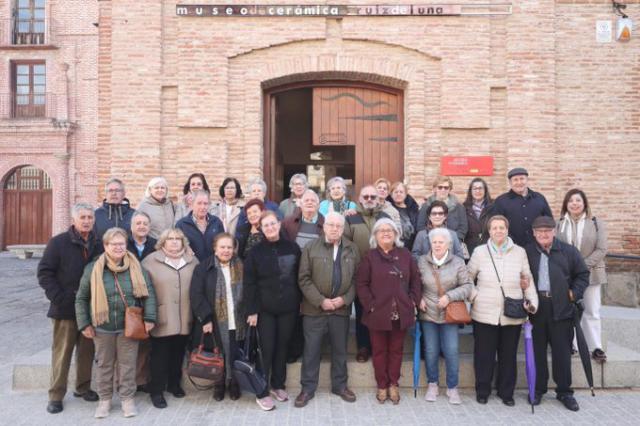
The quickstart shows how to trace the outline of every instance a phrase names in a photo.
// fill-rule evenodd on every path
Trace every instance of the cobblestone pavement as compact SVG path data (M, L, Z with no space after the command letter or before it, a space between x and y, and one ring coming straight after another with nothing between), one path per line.
M436 403L426 403L420 395L414 400L412 390L403 390L401 403L396 407L390 404L380 405L375 401L373 389L355 389L359 400L353 404L345 403L340 398L325 391L320 391L307 407L300 409L293 407L293 402L277 403L277 409L268 413L260 411L253 398L246 394L238 401L215 402L209 392L190 392L184 400L167 396L169 407L163 410L154 409L146 394L137 394L139 416L132 419L123 419L116 397L109 419L93 420L94 403L87 403L68 394L64 401L65 410L56 416L46 413L46 391L12 391L11 382L13 363L21 357L47 348L50 344L51 325L46 317L47 302L34 277L38 259L20 261L6 253L0 253L0 417L0 425L31 425L35 424L60 425L82 424L191 425L275 425L279 426L290 425L420 425L429 424L466 425L573 424L624 425L638 424L637 418L640 411L640 389L632 390L627 389L599 391L594 399L585 391L579 391L576 395L581 407L579 412L573 413L563 408L552 396L548 396L532 415L526 400L526 391L520 390L515 393L516 407L506 407L494 396L484 407L476 403L471 389L463 391L463 405L451 406L442 395ZM299 389L290 389L293 399Z

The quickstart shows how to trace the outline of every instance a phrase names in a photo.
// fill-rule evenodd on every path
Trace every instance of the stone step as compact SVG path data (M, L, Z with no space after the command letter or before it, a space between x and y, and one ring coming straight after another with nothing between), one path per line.
M640 387L640 353L611 342L607 353L608 361L603 364L592 362L594 381L594 386L598 388ZM50 363L50 351L46 350L24 359L18 364L14 365L13 374L13 390L45 390L49 387ZM357 363L351 354L348 362L350 386L361 388L375 388L374 374L371 362L363 363ZM468 353L461 353L460 357L459 378L461 388L473 388L474 381L473 356ZM413 387L413 357L407 353L403 359L401 386L406 387ZM572 371L573 383L576 388L586 388L587 384L580 360L578 356L573 356L572 361ZM299 388L301 361L288 365L287 387ZM320 388L329 389L330 366L329 355L324 355L321 365L320 374ZM525 374L525 358L523 354L518 354L518 371L517 388L525 388L527 384ZM426 377L424 361L421 361L420 387L426 387ZM440 359L440 382L443 387L445 379L444 360ZM74 383L75 377L75 369L72 364L70 374L69 383ZM185 379L185 388L192 388L191 384ZM554 389L551 383L549 389Z
M606 342L614 342L621 346L625 347L640 353L640 309L636 308L631 308L608 306L602 306L601 310L602 326L603 343L606 347Z

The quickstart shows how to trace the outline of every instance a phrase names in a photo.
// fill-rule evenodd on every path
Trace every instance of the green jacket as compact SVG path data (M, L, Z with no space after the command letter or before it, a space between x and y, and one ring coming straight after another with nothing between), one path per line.
M109 306L109 320L97 328L111 332L124 330L124 317L125 307L121 297L115 286L115 282L113 273L105 267L103 275L103 279L107 298ZM91 310L90 306L91 294L90 278L94 267L95 262L91 262L85 267L76 296L75 306L76 310L76 318L79 331L92 324ZM142 270L149 294L148 298L139 299L144 309L144 321L156 323L156 299L153 286L146 271ZM129 306L136 306L136 301L133 296L133 290L129 271L118 274L118 280Z
M326 242L323 236L306 245L302 253L299 269L299 285L304 297L303 298L301 311L303 315L317 316L327 314L333 314L349 316L351 312L351 304L354 299L356 291L355 286L355 275L360 259L357 246L346 238L342 237L341 270L341 284L336 296L344 297L345 305L335 311L324 311L320 308L322 301L326 298L331 298L333 266L333 245Z
M376 221L382 218L390 218L387 214L382 211L382 206L377 207L371 211L362 209L362 205L358 204L356 209L358 214L345 217L345 225L344 236L348 239L356 244L359 250L360 258L364 257L371 247L370 246L369 240L371 236L371 230Z

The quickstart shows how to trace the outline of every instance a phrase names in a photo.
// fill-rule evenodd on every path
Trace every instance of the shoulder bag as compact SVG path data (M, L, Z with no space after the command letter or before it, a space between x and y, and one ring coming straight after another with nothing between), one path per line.
M470 316L465 302L461 301L450 301L450 302L445 309L445 322L455 324L469 324L473 321ZM445 295L444 291L441 284L439 273L431 263L431 268L433 272L435 281L438 288L438 294L440 298Z
M234 377L238 383L240 388L245 391L257 395L263 395L267 388L267 381L263 372L263 364L258 333L256 327L249 327L245 340L243 349L239 349L238 358L234 361L232 371ZM251 340L253 335L255 335L256 344L254 349L252 350Z
M124 336L136 340L145 340L149 338L149 335L146 330L143 317L143 308L136 306L129 306L119 283L116 273L113 273L115 285L125 306L124 327Z
M503 312L506 317L517 319L523 319L529 317L523 306L524 302L524 298L518 299L510 298L505 295L501 281L488 243L486 246L490 256L496 275L504 300L504 305ZM523 293L524 296L524 290Z
M215 332L211 332L214 347L211 352L204 349L204 337L205 333L202 333L198 348L193 349L189 356L186 373L191 382L197 390L208 390L212 388L216 385L224 382L225 372L225 367L224 356L220 351L216 341ZM211 381L212 383L206 386L198 384L193 380L194 377Z

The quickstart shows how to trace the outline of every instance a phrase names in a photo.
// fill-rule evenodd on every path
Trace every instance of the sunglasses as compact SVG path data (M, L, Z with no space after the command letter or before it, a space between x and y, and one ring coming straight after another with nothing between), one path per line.
M376 195L364 195L361 197L365 200L375 200L379 197Z
M439 185L435 187L439 190L449 190L450 188L449 186Z

